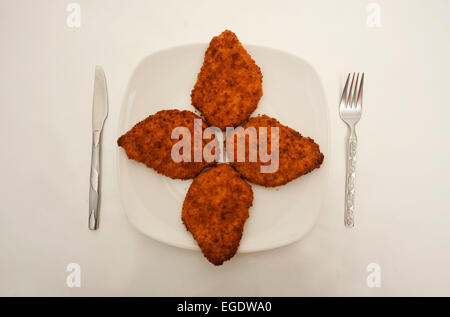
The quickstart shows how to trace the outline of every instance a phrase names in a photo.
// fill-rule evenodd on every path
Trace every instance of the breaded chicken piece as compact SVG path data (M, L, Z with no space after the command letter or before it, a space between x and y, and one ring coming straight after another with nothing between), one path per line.
M314 140L308 137L304 137L298 132L288 127L281 124L275 119L262 115L250 119L243 127L245 129L249 127L254 127L258 136L257 144L255 148L257 149L257 158L256 162L249 162L249 136L245 134L245 142L240 142L245 149L241 148L245 154L245 162L237 162L237 152L238 146L237 137L234 135L234 154L227 148L228 157L234 157L234 162L231 163L243 177L253 183L268 187L273 187L283 185L321 166L324 156L320 151L319 146ZM267 127L267 135L261 135L267 142L268 153L271 154L271 131L270 127L279 127L279 164L277 171L270 173L261 173L261 165L270 165L270 162L263 163L260 158L259 153L259 148L260 136L259 127ZM226 136L228 140L232 136ZM226 144L230 144L229 140Z
M232 167L227 164L221 164L217 166L205 171L195 178L189 189L184 201L182 211L182 220L188 231L190 231L197 242L205 257L212 263L216 265L220 265L225 261L233 257L237 250L241 239L245 222L249 215L249 209L252 205L253 199L253 192L251 186L239 176L239 175Z
M191 93L191 97L192 105L198 109L203 115L210 126L216 126L223 130L227 127L235 127L246 121L255 109L262 95L262 75L260 69L239 41L233 32L227 30L218 36L213 37L205 54L203 64L197 78L197 81Z
M132 159L142 163L162 174L175 179L189 179L194 177L201 172L202 169L213 164L204 161L198 162L194 162L194 119L202 119L191 111L182 111L174 109L160 111L138 123L130 130L119 138L117 142L120 147L124 148L129 159ZM177 127L185 127L189 129L191 134L191 162L175 162L172 158L171 153L173 145L179 141L179 139L171 139L172 130ZM202 131L206 128L206 123L202 120ZM203 140L203 147L211 140Z

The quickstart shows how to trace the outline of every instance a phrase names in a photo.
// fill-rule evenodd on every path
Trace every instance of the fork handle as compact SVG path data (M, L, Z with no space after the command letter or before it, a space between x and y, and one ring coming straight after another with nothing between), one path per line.
M353 130L348 141L347 154L346 184L345 195L345 202L344 223L346 227L354 227L354 206L355 184L356 158L357 144L357 139L356 135Z

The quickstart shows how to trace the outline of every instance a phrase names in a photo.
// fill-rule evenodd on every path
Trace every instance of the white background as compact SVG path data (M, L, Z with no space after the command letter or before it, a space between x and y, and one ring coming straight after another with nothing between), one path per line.
M10 1L0 0L0 131L2 147L0 161L0 295L43 295L80 296L84 295L235 296L313 296L450 295L450 187L449 183L450 89L449 1L380 1L382 28L371 28L366 25L368 1L77 1L81 6L81 28L71 30L66 23L68 1ZM244 44L260 44L290 52L310 62L317 70L325 90L329 110L331 152L326 160L330 171L329 188L323 188L326 202L314 230L302 241L271 251L238 255L221 267L213 267L199 252L179 249L156 242L139 233L129 224L119 199L116 170L116 145L119 110L126 85L136 64L148 54L167 47L207 41L227 28L233 30ZM346 126L338 117L337 106L346 72L363 70L366 74L363 116L358 126L357 203L356 229L344 229L343 222ZM104 66L108 82L110 109L103 136L103 164L101 226L97 233L87 230L88 194L91 147L91 114L94 68L96 64ZM66 287L66 266L72 262L81 264L81 288ZM381 288L368 288L366 266L372 261L381 265Z

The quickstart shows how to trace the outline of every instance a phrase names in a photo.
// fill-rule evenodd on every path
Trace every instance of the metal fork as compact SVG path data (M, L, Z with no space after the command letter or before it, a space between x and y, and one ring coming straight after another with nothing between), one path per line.
M349 72L345 85L341 99L339 109L341 119L347 124L350 129L350 135L348 140L347 155L346 185L345 192L345 200L344 223L346 227L354 227L354 206L355 184L356 151L357 149L357 139L355 129L355 125L360 119L362 111L362 102L364 78L364 73L360 76L359 72L355 78L355 72L352 76ZM351 76L351 82L349 87L350 78Z

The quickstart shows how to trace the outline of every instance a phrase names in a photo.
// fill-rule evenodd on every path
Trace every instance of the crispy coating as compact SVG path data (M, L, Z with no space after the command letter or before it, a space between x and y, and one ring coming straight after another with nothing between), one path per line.
M253 199L253 192L251 186L239 176L239 175L232 167L227 164L220 164L218 166L205 171L195 178L189 189L184 201L182 211L182 220L188 231L190 231L207 259L215 265L220 265L225 261L233 257L237 250L241 239L245 222L249 215L249 209L252 205Z
M244 178L254 183L267 187L273 187L283 185L321 166L324 156L320 151L319 146L314 140L308 137L304 137L298 132L288 127L281 124L275 119L262 115L250 119L243 127L245 129L249 127L255 127L258 136L258 140L254 140L257 144L258 153L256 162L249 162L249 143L250 137L246 134L245 143L241 141L241 148L245 153L245 162L237 162L237 152L238 146L237 137L234 137L234 162L231 163ZM259 142L260 136L259 127L267 127L267 135L261 134L267 142L268 153L271 153L271 133L270 127L279 127L279 163L278 170L272 173L261 173L260 169L262 165L270 165L270 162L263 163L260 159L259 152ZM233 157L231 152L227 149L228 157Z
M204 161L200 162L194 162L194 119L202 119L190 111L182 111L174 109L160 111L138 123L130 130L119 138L117 142L126 152L128 158L140 162L162 174L175 179L189 179L194 177L201 172L203 168L212 164ZM177 127L187 127L191 133L191 162L176 162L172 159L171 152L173 146L180 139L171 139L172 130ZM202 120L202 131L206 128L206 123ZM203 147L210 141L208 140L203 140Z
M191 97L192 105L198 109L203 115L210 126L216 126L223 130L227 127L235 127L246 121L255 109L262 95L262 74L260 69L239 41L233 32L227 30L218 36L213 37L205 53L203 65L197 78L197 81L191 93Z

